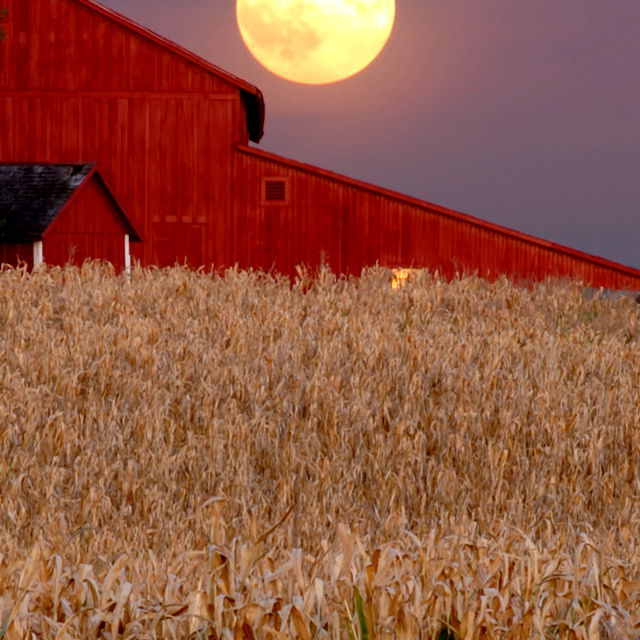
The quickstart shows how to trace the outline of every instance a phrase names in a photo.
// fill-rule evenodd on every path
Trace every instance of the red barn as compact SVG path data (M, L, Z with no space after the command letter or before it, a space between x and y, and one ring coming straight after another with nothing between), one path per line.
M249 144L261 141L265 108L260 90L91 0L3 0L9 12L5 24L6 37L0 46L0 162L96 163L145 240L131 249L142 264L170 265L176 263L222 267L236 264L293 274L298 263L314 267L323 260L337 272L358 274L363 267L377 263L393 267L429 267L449 276L469 270L491 278L503 273L515 277L569 276L612 289L640 289L640 271L474 218L454 211L259 150Z
M69 263L81 264L87 258L107 260L119 268L128 268L131 263L129 243L139 241L140 237L93 164L70 165L56 164L0 164L0 263L15 265L24 262L30 267L36 267L43 263L58 265Z

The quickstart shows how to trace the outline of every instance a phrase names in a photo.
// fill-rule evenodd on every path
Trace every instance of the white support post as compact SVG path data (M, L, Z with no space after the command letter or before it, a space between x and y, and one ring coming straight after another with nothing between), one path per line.
M124 257L125 269L126 273L131 273L131 264L130 245L130 241L129 234L125 234L124 239Z
M36 269L44 263L43 248L43 241L38 241L33 243L33 268Z

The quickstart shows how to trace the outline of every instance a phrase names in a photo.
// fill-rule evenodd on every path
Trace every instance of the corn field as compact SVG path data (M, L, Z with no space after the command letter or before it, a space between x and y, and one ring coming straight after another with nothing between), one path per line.
M566 280L522 286L467 277L448 282L421 271L393 290L388 270L374 269L357 279L338 279L325 269L313 276L302 271L297 281L233 269L216 276L184 269L135 269L128 275L116 275L105 265L86 263L81 269L0 270L0 639L241 639L450 640L549 638L640 639L640 310L631 296L608 297Z

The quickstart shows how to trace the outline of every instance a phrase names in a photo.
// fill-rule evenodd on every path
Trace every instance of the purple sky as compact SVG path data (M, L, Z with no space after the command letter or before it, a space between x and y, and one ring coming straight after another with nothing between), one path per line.
M105 4L262 88L267 104L266 134L259 147L374 183L601 256L640 268L640 21L640 0L398 0L395 31L382 55L361 74L335 85L312 86L289 83L264 70L244 47L235 23L235 0L101 0Z

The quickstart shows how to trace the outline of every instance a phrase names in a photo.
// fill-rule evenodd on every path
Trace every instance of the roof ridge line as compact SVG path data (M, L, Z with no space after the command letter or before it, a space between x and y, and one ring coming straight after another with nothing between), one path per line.
M251 141L258 143L264 134L265 106L264 97L260 89L256 86L225 70L179 44L122 14L94 0L72 0L120 24L124 27L172 51L186 60L206 71L221 77L255 100L254 109L256 113L250 114L251 109L247 106L247 126ZM257 118L257 122L251 123L249 119Z

